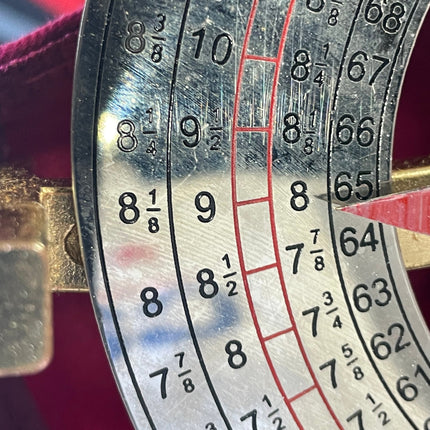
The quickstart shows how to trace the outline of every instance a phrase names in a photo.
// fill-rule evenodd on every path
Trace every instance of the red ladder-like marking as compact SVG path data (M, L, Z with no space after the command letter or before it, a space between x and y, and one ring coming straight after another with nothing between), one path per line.
M245 34L239 67L234 104L232 135L231 164L231 179L234 226L239 260L247 298L254 324L263 352L276 384L284 399L286 405L299 428L305 430L293 408L293 402L316 389L338 428L343 428L328 402L316 378L301 341L289 301L281 266L274 216L272 181L272 162L273 128L277 90L277 84L282 63L282 57L295 0L291 0L289 6L283 28L276 58L247 54L248 45L256 13L259 0L254 0L251 10ZM248 132L259 132L267 134L267 168L268 196L244 201L237 201L236 172L237 134ZM248 127L238 126L239 110L239 104L245 61L251 61L272 62L275 66L270 103L269 120L269 127ZM271 228L273 245L276 263L253 269L247 271L245 267L239 224L238 207L267 202L269 206ZM291 327L268 336L263 337L255 310L250 291L248 277L251 274L267 270L277 268L287 311L291 322ZM310 387L289 398L287 396L275 369L265 342L290 332L293 332L313 383Z

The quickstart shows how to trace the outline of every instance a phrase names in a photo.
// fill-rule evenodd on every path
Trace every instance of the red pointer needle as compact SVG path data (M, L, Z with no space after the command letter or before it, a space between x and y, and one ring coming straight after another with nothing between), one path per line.
M339 208L339 210L349 213L354 214L383 223L420 233L430 235L430 187L423 189L388 195L361 203Z

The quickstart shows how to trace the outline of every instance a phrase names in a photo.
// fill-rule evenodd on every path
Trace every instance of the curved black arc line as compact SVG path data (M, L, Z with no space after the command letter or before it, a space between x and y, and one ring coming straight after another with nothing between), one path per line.
M111 0L109 4L101 49L101 53L99 62L96 95L93 118L93 148L92 152L93 174L93 194L94 208L95 228L101 268L110 310L118 340L125 363L138 399L150 425L152 430L157 430L144 399L132 367L118 320L107 273L106 265L104 257L103 245L100 224L98 197L97 164L97 157L95 156L97 148L97 128L95 122L100 107L101 79L106 53L106 43L111 21L115 0ZM111 358L111 352L109 349L109 355Z
M167 173L166 178L167 202L171 243L174 262L179 290L184 311L187 321L189 332L202 370L207 384L220 414L228 430L233 430L227 418L213 385L206 367L193 325L186 297L180 265L175 233L173 206L172 185L172 173L171 162L173 118L174 97L176 88L176 83L183 36L191 0L186 0L183 15L179 32L170 89L167 126L166 147L166 163Z
M399 308L402 316L414 341L415 344L428 367L430 367L430 362L416 336L412 326L405 311L399 295L388 254L385 238L383 225L379 223L379 227L381 238L381 244L383 248L384 257L388 273ZM382 135L381 137L382 125L384 118L384 114L389 94L389 90L394 74L394 65L397 61L400 51L402 48L402 43L405 38L408 28L420 1L421 0L417 0L411 10L410 15L406 23L405 28L399 43L395 52L393 66L390 71L384 96L384 101L382 106L380 123L378 130L377 157L376 163L377 167L376 172L379 173L380 168L381 159L380 161ZM379 174L378 174L376 182L378 197L380 192L380 187ZM407 67L404 71L405 74Z
M328 213L329 222L331 233L331 238L333 253L342 290L351 320L365 352L372 367L389 396L402 414L415 430L419 430L418 428L409 416L404 410L397 399L392 392L376 364L361 333L360 328L355 317L349 298L343 275L336 241L335 229L332 205L331 167L331 163L333 139L333 119L330 122L328 146L327 149L327 191ZM357 21L360 10L361 11L364 0L361 0L357 6L357 11L354 17L352 25L346 41L343 57L339 69L331 112L334 112L337 102L337 98L342 74L344 67L346 55L352 36L353 30Z
M360 0L357 7L354 17L352 21L352 24L349 30L347 38L345 42L345 47L343 51L341 61L339 67L339 72L334 93L333 94L333 99L331 113L334 113L336 109L339 88L341 80L342 73L346 59L348 49L357 20L363 4L364 0ZM330 149L331 142L330 137L331 139L331 134L329 134L328 149ZM331 125L330 130L331 132Z

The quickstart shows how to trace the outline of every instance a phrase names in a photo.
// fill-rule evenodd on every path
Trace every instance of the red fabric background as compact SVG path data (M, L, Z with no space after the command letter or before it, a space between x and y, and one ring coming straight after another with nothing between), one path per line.
M132 428L115 386L99 336L88 295L64 294L54 296L55 355L52 364L41 374L25 378L25 385L18 379L0 381L0 405L8 405L7 410L12 419L6 427L0 422L0 428L28 430L128 430ZM0 48L0 160L7 163L14 162L43 177L70 177L70 103L74 53L79 13L57 22L30 39ZM430 71L427 43L430 39L430 23L428 19L417 45L402 96L396 130L395 157L401 159L429 155L427 143L430 139L429 116L430 85L426 85ZM429 271L417 271L411 275L419 302L428 321L430 320ZM14 396L20 396L16 405L13 401ZM7 62L17 57L19 61Z
M38 5L45 10L54 14L59 14L72 12L76 10L84 4L84 0L31 0L31 2Z

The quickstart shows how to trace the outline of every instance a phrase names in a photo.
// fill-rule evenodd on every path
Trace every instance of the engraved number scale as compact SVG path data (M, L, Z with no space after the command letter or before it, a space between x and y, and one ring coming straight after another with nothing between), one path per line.
M430 337L412 295L392 228L334 210L333 202L348 204L377 196L390 177L392 132L399 88L416 34L428 7L428 1L330 0L159 1L89 0L84 15L75 84L73 143L77 204L82 241L94 305L112 366L135 427L141 429L396 429L430 430Z

